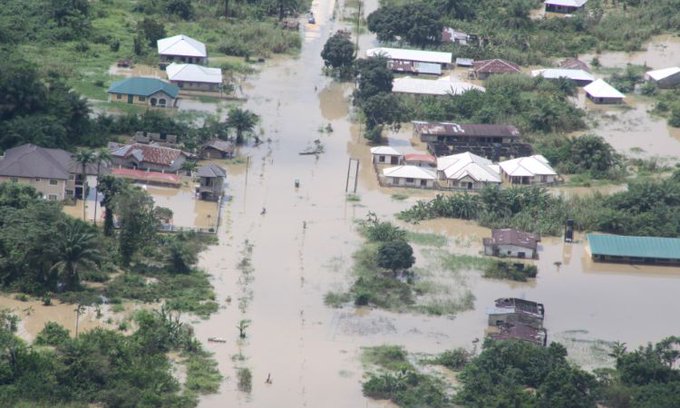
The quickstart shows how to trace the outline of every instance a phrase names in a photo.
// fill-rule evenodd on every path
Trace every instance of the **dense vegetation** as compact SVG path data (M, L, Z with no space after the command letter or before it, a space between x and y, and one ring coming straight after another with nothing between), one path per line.
M14 335L18 320L7 312L0 313L0 406L84 407L94 405L105 407L192 407L197 405L199 393L214 392L222 380L215 363L192 335L192 329L173 315L163 309L154 312L146 311L139 312L134 319L138 328L130 337L112 330L95 329L82 334L76 338L70 338L67 330L55 323L47 324L32 347ZM184 385L171 375L173 363L166 355L170 351L181 353L181 364L187 364L187 377Z
M419 201L415 206L400 213L398 217L411 222L439 217L445 217L477 220L482 225L494 228L505 228L510 227L550 235L560 235L567 219L574 219L576 228L581 230L596 231L627 235L662 236L674 237L680 235L680 170L676 170L672 177L659 181L640 181L630 183L627 191L607 195L595 194L584 197L567 197L551 195L545 188L534 186L503 189L496 187L486 187L478 195L466 194L438 195L435 199L428 201Z

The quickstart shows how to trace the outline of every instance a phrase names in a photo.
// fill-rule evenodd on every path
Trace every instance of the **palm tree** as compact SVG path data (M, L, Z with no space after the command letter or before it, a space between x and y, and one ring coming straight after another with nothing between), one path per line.
M95 154L92 150L88 149L81 149L76 153L75 157L75 161L81 165L81 172L82 190L81 197L83 201L83 220L87 219L86 218L86 202L87 180L87 173L86 169L87 165L94 162L96 158Z
M236 144L243 144L243 137L244 133L249 133L253 131L255 126L259 120L259 116L251 111L235 107L229 111L227 122L229 126L234 128L236 132Z
M101 166L103 164L107 164L111 162L112 156L108 149L100 149L96 152L97 172L96 176L97 178L97 186L95 192L95 203L93 220L93 224L96 225L97 215L97 209L99 189L99 182Z
M122 179L116 178L110 175L104 175L98 182L98 191L101 191L104 195L102 203L105 209L104 232L104 236L112 236L114 226L113 221L113 198L124 189L125 183Z
M79 268L84 267L97 268L97 263L101 258L101 254L98 243L96 233L89 229L85 223L77 220L74 220L66 222L63 226L63 234L60 240L56 258L56 262L52 265L51 270L56 271L64 280L67 288L72 289L78 287L80 283L79 276Z

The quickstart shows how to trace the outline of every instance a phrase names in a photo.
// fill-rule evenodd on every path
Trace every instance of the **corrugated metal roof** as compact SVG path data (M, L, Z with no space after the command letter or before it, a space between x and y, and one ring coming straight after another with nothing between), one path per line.
M532 70L532 77L541 76L547 79L552 79L565 78L570 80L579 81L594 81L594 77L589 73L583 70L579 69L565 69L550 68L546 69Z
M680 67L670 67L656 70L648 71L646 74L648 77L657 81L674 75L680 73Z
M504 229L493 229L491 243L497 245L513 245L525 248L535 249L537 248L537 244L540 240L540 235L509 228Z
M523 177L532 177L538 175L557 175L550 165L547 159L541 155L533 155L533 156L518 158L501 162L499 164L500 168L507 174L510 176Z
M377 147L372 147L370 150L371 154L376 155L393 155L400 156L403 154L402 153L392 147L388 146L375 146Z
M570 7L582 7L588 1L586 0L544 0L544 4L556 5Z
M520 68L517 64L507 61L500 59L492 59L490 60L482 60L473 62L473 67L474 71L478 72L487 73L510 73L521 72Z
M591 255L598 255L645 258L670 259L676 259L680 260L680 238L649 237L635 236L627 236L604 234L587 234Z
M416 166L404 165L406 166L399 166L387 168L383 169L383 175L387 177L405 178L422 179L428 179L435 180L435 175L433 171L422 167Z
M436 63L416 62L415 67L416 72L422 74L441 75L442 71L441 64Z
M583 88L586 93L592 97L599 98L625 98L625 95L623 94L607 83L602 79L597 79L597 80L587 85Z
M185 35L181 34L170 37L157 40L158 53L161 55L181 56L196 57L200 57L204 58L207 57L206 47L203 43Z
M441 96L448 95L459 95L472 90L484 92L486 88L472 84L463 82L455 81L448 77L441 78L436 80L418 79L407 76L400 78L394 78L392 91L396 93L404 93Z
M380 48L373 48L366 51L367 57L383 56L389 59L396 60L427 62L443 64L450 64L452 61L452 53L431 51L405 49L389 48L382 47Z
M515 127L511 125L479 124L461 124L450 122L435 122L413 121L416 132L420 134L424 134L446 136L462 136L485 137L505 137L518 138L520 134L519 130Z
M170 166L181 156L184 154L181 150L147 144L133 143L135 144L125 145L111 152L111 156L119 158L126 158L133 155L137 160L161 165Z
M590 73L590 69L588 65L584 62L576 58L567 58L558 64L559 68L572 69L579 69L583 70Z
M210 178L222 177L226 177L226 170L215 164L211 163L201 167L197 171L197 176L201 177Z
M437 158L437 169L444 172L447 179L458 180L468 176L479 182L501 183L500 174L491 167L492 162L485 158L473 154L469 152Z
M176 98L179 92L179 89L176 85L165 82L157 78L135 77L130 77L113 83L108 90L109 93L143 96L147 97L157 92L162 91L172 98Z
M181 64L173 63L166 67L166 72L170 81L198 82L220 84L222 83L222 72L220 68L210 68L194 64Z

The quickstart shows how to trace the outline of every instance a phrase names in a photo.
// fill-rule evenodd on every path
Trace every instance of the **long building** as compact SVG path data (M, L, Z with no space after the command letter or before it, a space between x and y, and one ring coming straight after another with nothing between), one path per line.
M640 264L680 265L680 238L651 237L633 236L627 236L604 234L587 234L587 238L591 255L593 260L601 262L618 262Z

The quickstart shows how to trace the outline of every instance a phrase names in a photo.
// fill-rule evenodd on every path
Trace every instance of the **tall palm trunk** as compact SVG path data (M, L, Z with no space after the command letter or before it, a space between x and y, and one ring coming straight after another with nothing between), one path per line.
M87 220L86 219L86 198L87 182L86 167L85 163L83 163L82 168L82 190L81 197L83 201L83 221Z
M96 182L95 197L94 210L93 223L96 227L97 213L97 205L99 204L98 200L99 182L101 160L99 160L97 164L97 180L96 178L97 184Z

